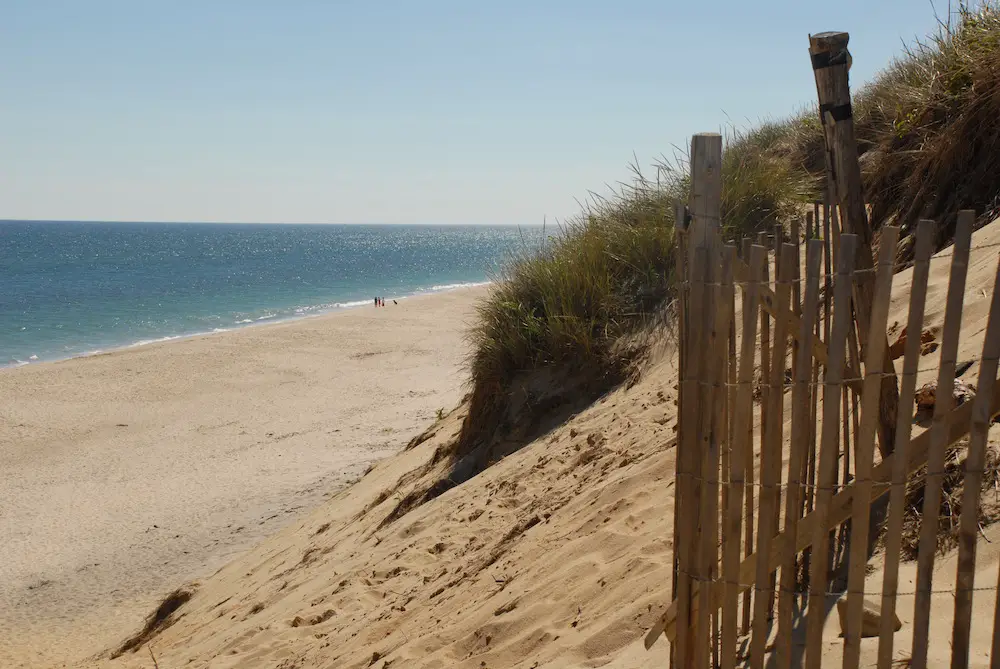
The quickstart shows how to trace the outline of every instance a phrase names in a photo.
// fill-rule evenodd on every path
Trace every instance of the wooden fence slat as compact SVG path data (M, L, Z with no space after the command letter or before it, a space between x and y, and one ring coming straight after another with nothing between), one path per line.
M778 394L777 404L779 415L775 423L779 437L778 456L771 461L773 479L775 483L775 502L773 508L773 524L770 532L772 536L779 531L782 493L781 481L782 477L783 410L784 382L786 367L788 325L786 322L780 350L781 358L779 384L770 391ZM790 285L789 295L791 295L791 285L798 276L798 271L783 271L779 273L779 266L781 262L793 268L799 262L796 255L793 263L783 255L784 231L782 224L774 224L774 238L775 278L782 276ZM767 609L769 627L776 614L777 590L777 571L773 570L770 575L768 595L769 600ZM796 308L783 301L781 310L796 315ZM772 347L772 359L777 350L776 345ZM776 318L775 331L778 326ZM789 255L795 254L796 249Z
M787 349L787 320L778 318L775 322L772 357L769 367L766 424L761 451L760 478L761 483L758 521L757 552L763 554L769 553L771 539L776 533L775 519L778 506L783 435L782 424L783 386ZM768 623L771 616L771 599L774 590L769 565L762 561L758 565L757 578L758 591L754 606L754 616L751 641L751 667L762 668L767 636ZM776 297L779 308L787 308L790 295L790 276L793 270L795 247L789 244L782 247L777 269Z
M815 512L817 519L814 531L807 618L806 668L819 669L822 659L822 629L826 614L826 595L828 564L829 525L828 521L837 466L836 459L838 435L839 392L824 396L822 437L820 443L818 486ZM855 236L846 234L841 237L841 249L834 288L834 310L830 341L830 361L824 377L825 388L837 388L841 385L847 333L851 323L850 299L853 279L853 270L857 240Z
M721 490L720 514L728 513L731 493L730 482L732 455L732 446L735 432L734 425L738 370L737 363L737 331L735 315L735 291L731 285L724 295L729 315L728 353L726 362L727 380L729 384L726 394L722 428L725 432L722 436L722 459L721 474L723 483ZM740 533L738 528L734 540L730 540L725 520L725 516L721 516L719 524L720 532L720 545L723 557L726 553L727 546L735 544L737 555L740 547ZM720 667L719 647L722 641L721 632L722 612L716 611L714 627L715 635L715 648L714 667ZM737 252L736 246L727 246L731 255L729 263L729 281L732 285L732 269L735 264ZM737 510L742 500L742 494L737 499ZM724 568L721 561L719 565L720 573Z
M726 595L722 618L721 663L722 669L734 669L737 637L737 613L739 590L738 582L740 559L740 541L745 475L748 468L753 467L752 440L752 386L755 367L754 360L756 349L757 312L759 308L759 290L766 250L755 244L750 253L749 262L751 277L742 306L743 324L738 381L734 410L732 450L729 465L730 494L728 500L726 530L733 539L723 546L724 558L724 581L726 585Z
M674 227L676 262L675 272L678 279L678 292L677 325L680 335L678 339L678 369L677 417L684 416L684 388L683 383L686 377L687 322L688 300L689 293L687 263L688 252L687 239L687 207L678 199L675 203L675 223ZM678 455L675 477L675 488L673 511L672 576L671 599L675 601L678 595L678 568L679 520L681 482L676 477L679 473L680 459ZM678 423L677 444L682 443L681 434L682 426ZM671 669L675 666L675 657L671 651L670 664Z
M800 517L814 510L814 503L817 444L817 437L816 426L818 417L819 377L821 362L817 357L813 363L811 380L812 388L810 395L810 423L813 427L809 431L809 438L808 451L805 467L806 472L803 479L806 483L803 508ZM812 228L811 239L819 240L823 247L823 253L825 254L826 241L820 234L820 225L819 202L814 202L814 209L812 213ZM810 566L810 559L811 551L807 550L802 554L801 569L803 583L807 583ZM822 324L822 318L817 310L813 336L815 340L820 340Z
M824 242L824 315L823 319L824 325L823 343L829 343L830 333L832 302L832 247L831 224L831 206L828 199L823 205L823 227L822 238Z
M795 274L792 286L792 299L793 311L801 317L802 313L800 276L802 276L801 265L802 262L800 244L801 244L801 220L798 216L791 220L790 231L791 243L796 247L795 264L799 270ZM797 350L798 346L797 339L793 339L793 347ZM802 337L803 342L808 340L808 333Z
M847 605L848 609L844 656L844 669L858 669L860 658L864 592L867 561L867 538L869 531L870 508L869 501L872 487L871 474L874 459L875 437L879 419L879 394L882 378L882 366L886 345L886 332L899 228L885 225L882 231L867 342L864 353L865 376L861 400L860 429L855 432L855 489L850 546Z
M779 565L781 554L787 544L791 542L799 552L811 547L819 524L819 514L815 511L799 520L799 532L795 537L783 532L773 538L770 555L764 556L773 570ZM966 437L970 429L972 403L968 402L952 409L944 421L947 429L947 447ZM849 486L832 497L824 527L828 530L848 519L851 514L855 488ZM678 633L678 607L675 603L670 605L657 622L650 629L645 638L646 648L651 647L662 633L669 639L675 639ZM905 460L907 477L924 466L930 449L930 431L925 431L912 439L909 445L909 452ZM874 502L888 491L896 457L894 453L887 456L873 469L872 476L873 484L870 502ZM740 566L740 588L746 589L752 586L759 556L755 553L744 559ZM990 411L991 419L1000 415L1000 379L994 383ZM712 606L720 606L723 595L722 587L713 587Z
M963 669L969 665L970 635L980 502L987 437L990 425L989 408L991 401L992 381L996 380L1000 353L1000 263L998 263L986 332L983 345L977 388L981 389L973 400L972 419L967 457L965 465L965 477L959 535L959 548L957 570L955 610L953 625L951 665L953 669ZM970 219L970 227L976 218L973 211L960 211L959 218ZM1000 661L995 653L994 662Z
M751 405L750 419L746 428L747 437L744 461L745 465L745 515L744 558L754 553L755 505L755 480L753 450L754 424ZM766 261L766 250L763 246L759 256L754 256L752 249L753 242L749 236L743 239L744 262L751 263L744 274L745 281L754 280L758 287L758 305L760 292L767 287L760 284L763 279L763 266ZM748 589L743 596L742 602L741 629L743 634L749 633L751 618L752 592ZM753 329L753 353L756 354L757 345L756 343L757 331L756 322ZM758 309L754 308L752 318L756 321ZM741 262L736 264L735 271L739 275ZM748 293L744 292L744 310ZM744 337L748 336L744 328ZM753 380L751 371L751 385Z
M920 335L923 323L931 256L933 249L935 222L922 219L918 225L916 235L915 257L910 290L909 313L905 331L907 337L904 347L903 369L900 388L901 404L898 411L889 506L889 515L886 527L884 571L882 588L880 633L878 651L878 669L892 669L893 659L894 625L907 476L907 462L911 434L917 373L921 355Z
M680 631L675 644L675 657L679 667L690 667L692 644L689 633L693 584L692 577L696 557L693 542L696 532L698 506L696 498L697 486L696 478L698 462L698 427L700 395L699 380L706 347L699 346L690 351L685 363L685 377L681 383L684 411L679 422L676 498L679 522L678 540L674 547L678 560L677 575L677 619ZM707 250L703 247L691 256L689 307L687 322L689 341L702 341L702 337Z
M792 311L801 319L803 315L802 310L802 281L805 275L804 259L802 255L802 247L808 235L808 229L803 234L802 225L804 219L800 216L795 216L790 223L790 239L795 248L795 272L792 285ZM791 340L791 381L798 377L797 368L800 348L808 343L813 332L804 332L800 327L798 333L792 333ZM805 480L804 469L808 460L808 453L805 453L800 464L801 471L796 475L796 480L800 482ZM801 514L801 505L804 501L804 495L798 494L800 508L795 510L796 520ZM793 566L791 570L795 570L795 558L793 554ZM791 469L789 470L788 481L792 479ZM778 587L777 591L780 599L781 591Z
M910 666L914 669L926 669L927 659L933 570L937 548L939 515L947 444L947 427L944 421L953 404L953 389L973 222L963 216L957 223L948 287L934 410L931 429L931 446L928 457L918 554L916 593L914 609L913 638Z
M815 423L810 422L810 402L811 348L803 346L798 349L792 397L789 471L785 511L785 532L794 536L797 531L798 520L801 513L801 488L803 464L807 459L810 435L815 429ZM781 562L781 587L779 604L777 650L778 668L791 667L791 647L797 575L795 569L795 553L793 545L787 544ZM801 328L802 340L812 333L817 314L819 279L823 243L817 239L807 243L805 304L802 308L803 318Z
M768 429L770 424L767 417L769 405L768 400L770 392L769 384L771 351L770 352L771 326L770 318L766 310L762 309L760 315L761 322L760 327L760 413L761 451L768 436ZM780 311L775 290L771 290L772 295L762 294L763 302L769 302L774 305L776 310ZM770 282L771 277L769 256L765 258L763 281L766 284ZM768 235L761 231L758 235L758 244L768 249ZM758 503L758 537L763 524L760 520L759 515L760 499ZM758 472L761 482L763 482L763 467L760 467ZM758 492L759 499L763 498L763 489Z

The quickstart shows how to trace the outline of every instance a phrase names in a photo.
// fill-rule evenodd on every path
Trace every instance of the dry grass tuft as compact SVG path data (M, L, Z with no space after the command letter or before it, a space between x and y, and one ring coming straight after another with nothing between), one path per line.
M658 165L656 182L644 178L637 168L634 181L609 198L594 198L581 214L544 241L544 246L512 259L496 278L492 294L479 308L478 321L471 334L473 354L470 361L472 388L457 455L463 455L476 445L494 438L509 420L532 422L532 415L509 416L514 397L526 376L553 367L595 396L631 376L650 344L649 332L670 323L670 304L675 296L674 201L685 200L690 183L684 158L669 164ZM785 219L815 195L812 178L762 149L780 127L767 125L752 131L730 130L725 139L722 210L726 236L733 238L769 228Z
M950 448L947 453L941 505L939 512L939 522L937 548L938 552L944 552L957 546L965 477L965 464L968 442L964 441ZM904 559L913 560L917 558L919 546L926 479L926 465L912 475L907 484L901 553ZM983 495L980 506L979 519L981 525L986 526L1000 519L1000 501L996 493L1000 488L1000 451L991 443L987 447L985 470L982 486ZM995 493L991 497L984 494L991 491Z
M112 660L128 652L135 652L145 644L149 642L165 629L171 626L176 620L174 613L193 596L194 592L193 588L179 588L167 596L153 612L148 616L144 626L138 633L128 639L111 654Z

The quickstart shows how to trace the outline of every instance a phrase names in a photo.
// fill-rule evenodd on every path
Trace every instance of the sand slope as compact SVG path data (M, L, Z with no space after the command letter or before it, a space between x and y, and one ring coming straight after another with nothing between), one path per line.
M642 635L661 613L669 597L671 555L676 377L668 350L655 359L635 387L615 391L559 427L470 480L388 524L382 522L428 467L435 476L434 450L458 433L463 408L433 424L424 443L384 461L356 484L334 496L310 516L265 541L199 584L195 595L150 643L161 667L335 668L372 667L474 668L611 666L632 669L667 666L668 643L661 641L649 653L642 648ZM974 251L969 276L960 360L978 356L996 265L996 250ZM936 600L931 662L936 666L947 658L952 598L946 594ZM927 315L932 325L941 320L948 261L934 263ZM982 666L984 627L992 623L992 592L976 598L975 666ZM101 667L149 667L152 663L146 646L137 653L91 663ZM897 276L892 320L904 321L909 272ZM985 548L980 560L981 585L994 585L998 551ZM901 599L902 631L897 634L899 655L908 654L911 605ZM834 615L827 625L829 659L839 664L839 630ZM940 560L935 587L946 590L954 578L954 560ZM1000 243L1000 226L994 224L976 234L975 245ZM868 583L874 592L881 586L879 558ZM910 584L912 565L904 565L901 588ZM867 658L875 651L874 640L862 644ZM931 355L925 367L937 366L937 356ZM974 380L977 366L964 376Z
M437 445L457 434L461 410L434 426L434 436L416 448L389 459L305 521L267 541L204 582L178 622L152 643L162 666L254 667L368 667L377 653L377 667L509 667L525 662L601 663L635 641L660 612L670 564L670 542L663 530L672 490L672 391L660 396L649 386L640 391L615 394L536 444L503 460L485 473L380 529L379 523L410 486L381 499L401 477L429 461ZM150 660L146 652L123 658L129 666L146 666ZM649 376L658 380L669 378L664 368Z
M110 354L0 371L0 554L0 666L38 666L87 656L117 642L167 591L196 576L207 576L247 548L310 510L373 462L399 449L444 407L454 406L461 398L464 329L481 288L403 300L384 309L362 308L310 319L136 348Z

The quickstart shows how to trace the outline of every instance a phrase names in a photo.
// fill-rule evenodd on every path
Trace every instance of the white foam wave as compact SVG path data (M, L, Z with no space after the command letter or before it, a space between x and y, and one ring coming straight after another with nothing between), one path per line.
M432 286L430 290L436 292L465 288L477 287L489 285L492 282L486 281L481 282L467 282L437 285Z
M183 338L185 335L175 335L171 336L166 336L158 338L140 340L129 345L128 347L135 347L175 340ZM95 351L91 353L97 353L101 351Z
M354 301L327 303L314 305L299 306L294 309L295 314L301 316L313 315L336 309L353 308L372 304L372 300L367 299Z
M350 308L369 305L373 303L373 300L359 300L355 301L352 301L340 303L334 303L332 306L335 308Z

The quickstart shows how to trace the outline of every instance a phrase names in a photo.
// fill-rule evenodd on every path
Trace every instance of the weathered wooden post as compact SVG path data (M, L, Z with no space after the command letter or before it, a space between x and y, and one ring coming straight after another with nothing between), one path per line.
M843 232L858 236L856 268L859 272L854 292L855 313L859 331L867 334L874 296L874 274L873 270L872 231L867 217L853 121L848 73L851 63L851 56L848 50L849 33L844 32L826 32L810 36L810 52L818 94L820 119L825 133L828 172L833 191L840 208ZM881 455L885 457L893 451L896 416L899 398L894 368L886 346L882 369L885 373L880 390L878 435Z
M707 509L716 512L717 504L709 502L703 480L714 458L716 473L718 469L719 448L714 407L714 377L721 368L712 352L726 350L720 338L728 336L728 324L723 331L717 330L715 291L710 287L720 280L720 245L722 136L714 134L698 134L692 138L691 165L690 222L687 235L689 276L691 290L683 336L689 338L684 346L683 412L678 457L678 540L677 619L679 626L675 656L677 664L683 668L708 665L710 603L708 581L712 578L714 560L709 562L709 550L715 547L716 538L708 524ZM696 620L692 620L693 579L700 583L699 608ZM688 632L693 622L694 634Z

